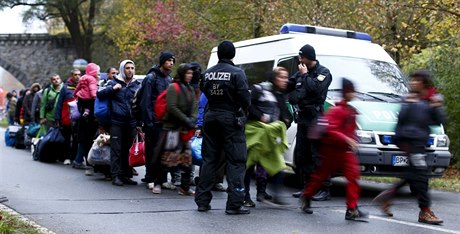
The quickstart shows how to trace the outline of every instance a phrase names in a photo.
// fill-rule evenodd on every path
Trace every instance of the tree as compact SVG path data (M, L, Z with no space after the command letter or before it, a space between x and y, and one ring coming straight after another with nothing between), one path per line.
M100 4L103 0L2 0L0 3L0 9L6 7L12 8L16 6L30 6L31 8L25 14L25 21L29 18L34 17L44 21L52 19L62 20L72 39L78 56L92 62L92 46L94 38L94 27L96 18Z
M133 4L127 0L120 0L114 7L117 13L110 20L110 24L118 26L110 29L109 27L107 34L114 42L121 52L121 56L134 59L138 71L147 70L149 67L158 62L158 56L161 51L169 50L175 53L177 58L177 62L185 62L198 61L202 63L206 61L209 51L209 45L215 40L214 34L208 31L206 27L202 27L190 18L186 8L176 1L158 1L154 2L146 0L140 0Z

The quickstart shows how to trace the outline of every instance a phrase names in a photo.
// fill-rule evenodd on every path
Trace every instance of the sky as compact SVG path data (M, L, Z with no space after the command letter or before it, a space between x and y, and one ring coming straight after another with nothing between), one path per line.
M22 21L22 13L28 8L24 6L17 6L12 9L8 8L4 8L0 13L0 34L21 33L47 33L46 27L45 23L38 20L36 20L29 25L24 25Z
M28 7L17 6L12 9L8 8L3 9L0 13L0 34L26 33L47 33L46 27L45 23L38 20L34 21L29 25L24 25L22 22L22 12L26 10ZM12 89L18 89L23 88L22 84L21 84L10 74L1 67L0 68L0 88L2 87L8 91Z

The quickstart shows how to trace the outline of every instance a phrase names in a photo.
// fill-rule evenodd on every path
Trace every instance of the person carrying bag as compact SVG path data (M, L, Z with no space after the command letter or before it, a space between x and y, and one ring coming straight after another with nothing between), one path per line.
M194 191L190 189L192 170L192 161L190 141L194 131L197 112L197 104L193 87L189 84L193 75L193 71L189 64L180 64L175 78L176 82L170 85L167 90L166 97L167 102L166 113L163 119L163 129L159 137L158 143L154 151L155 157L160 157L164 169L169 170L178 169L182 171L181 180L181 185L179 191L179 195L194 196ZM157 194L161 193L161 185L155 184L152 192ZM177 92L177 86L179 86L179 92Z

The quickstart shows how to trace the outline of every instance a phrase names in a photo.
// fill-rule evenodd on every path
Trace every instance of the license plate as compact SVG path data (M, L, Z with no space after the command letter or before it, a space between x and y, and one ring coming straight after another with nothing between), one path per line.
M407 160L409 160L407 156L403 156L393 155L392 160L392 165L395 166L409 166L409 161Z

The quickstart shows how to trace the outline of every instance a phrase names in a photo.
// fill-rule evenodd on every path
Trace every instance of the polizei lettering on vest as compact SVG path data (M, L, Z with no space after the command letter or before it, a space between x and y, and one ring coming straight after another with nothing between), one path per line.
M230 81L231 73L227 72L210 72L205 74L205 80L209 80L226 81Z

